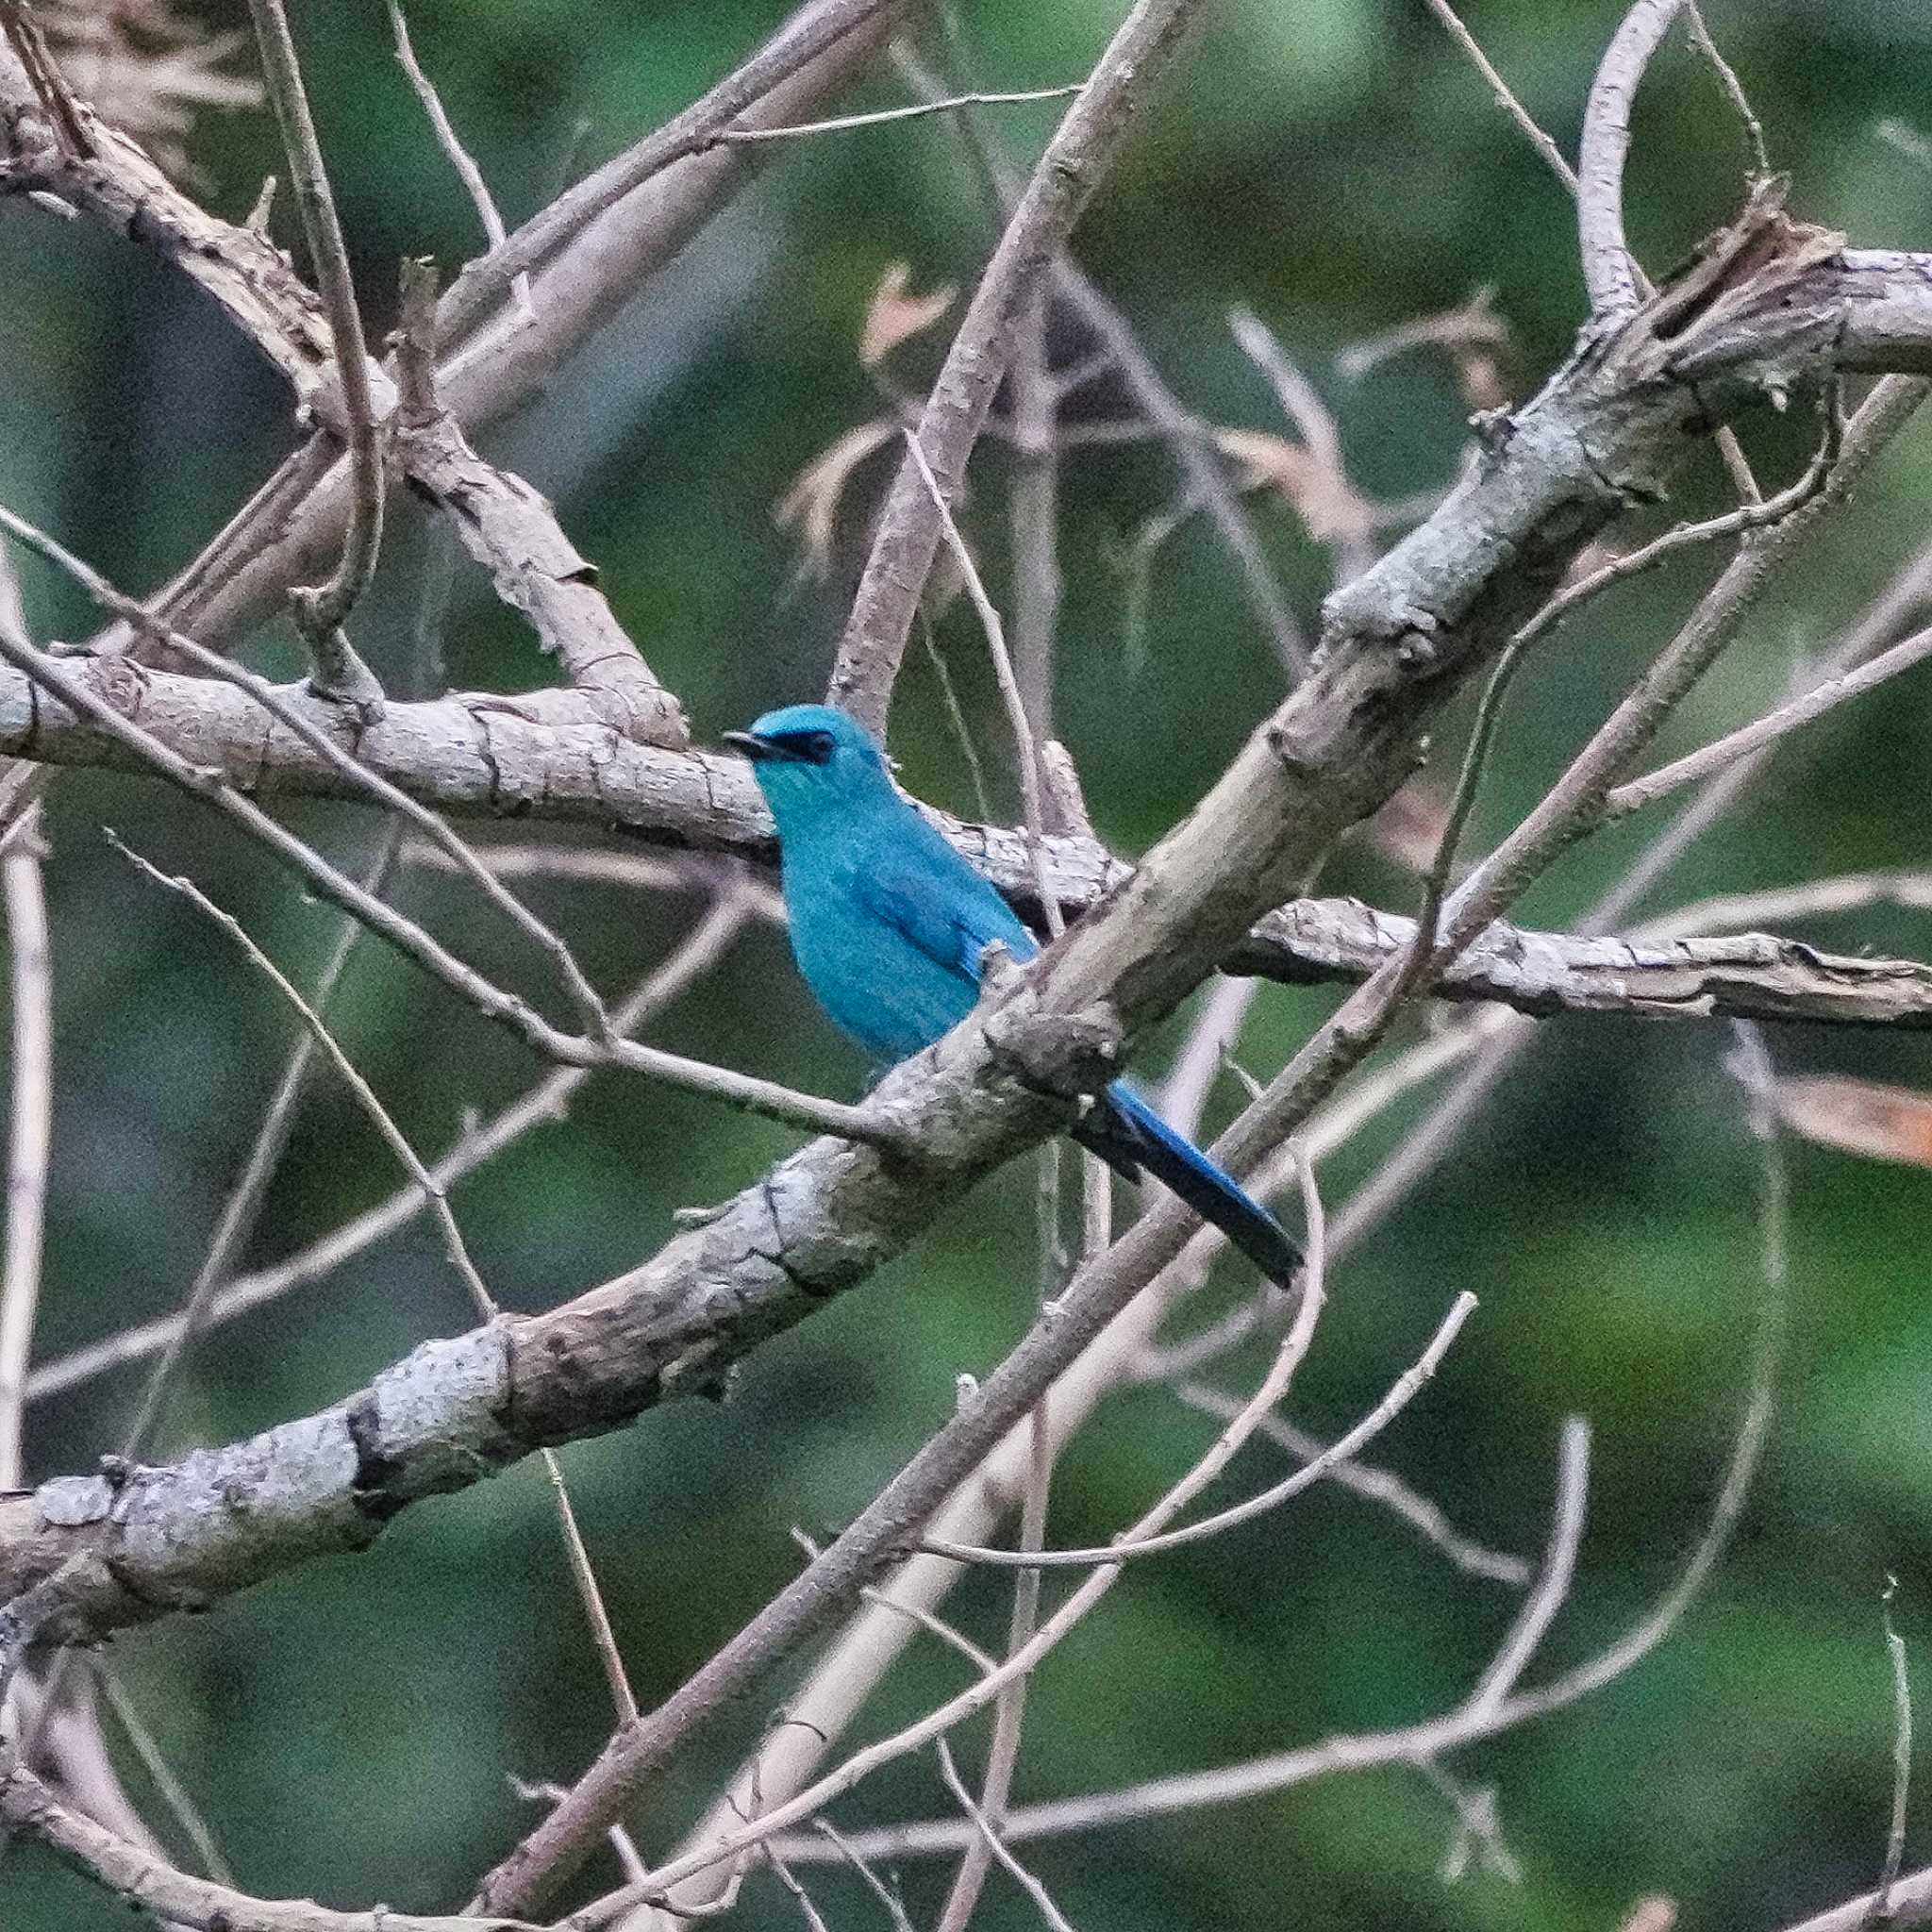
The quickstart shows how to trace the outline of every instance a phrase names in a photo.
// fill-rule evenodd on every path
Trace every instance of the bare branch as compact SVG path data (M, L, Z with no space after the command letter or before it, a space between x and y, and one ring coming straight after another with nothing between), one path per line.
M1326 1480L1384 1507L1411 1527L1463 1574L1518 1588L1530 1582L1532 1566L1524 1558L1489 1548L1458 1531L1439 1506L1389 1469L1352 1458L1331 1459L1325 1463ZM1329 1456L1330 1447L1280 1416L1271 1415L1260 1422L1258 1433L1305 1463ZM1221 1420L1230 1421L1241 1407L1235 1398L1197 1382L1181 1382L1174 1391L1177 1399Z
M598 218L674 163L714 145L738 116L837 43L875 22L885 22L904 10L905 0L816 0L794 15L764 47L689 108L560 195L514 232L504 245L464 269L443 299L438 318L442 335L451 343L461 343L510 288L516 275L541 267Z
M1063 929L1063 916L1049 889L1043 853L1044 833L1043 772L1027 708L1006 641L1004 626L916 436L907 433L908 457L926 491L944 541L957 560L986 637L997 684L1014 738L1026 831L1026 841L1038 899L1054 938Z
M522 1921L464 1915L424 1917L377 1906L362 1911L337 1911L308 1901L274 1901L252 1898L217 1883L192 1877L58 1802L41 1781L17 1765L0 1772L0 1821L40 1841L67 1864L161 1925L192 1926L197 1932L540 1932Z
M259 947L238 920L221 908L186 876L166 874L109 832L109 841L152 882L181 895L229 938L290 1007L425 1199L441 1233L446 1253L486 1324L497 1321L501 1312L474 1261L445 1192L315 1008ZM553 1495L573 1579L578 1591L621 1724L636 1721L638 1709L556 1455L547 1447L539 1452Z
M1576 188L1582 264L1593 313L1600 324L1615 324L1637 309L1640 300L1639 274L1625 242L1623 215L1623 175L1629 146L1631 110L1645 70L1678 12L1683 0L1635 0L1606 51L1590 92L1582 133Z
M332 698L364 707L380 702L380 689L341 635L341 625L373 577L380 549L385 487L367 356L347 254L282 0L249 0L269 93L283 135L295 198L328 318L352 473L352 511L342 557L328 582L318 590L291 592L295 615L317 658L317 690Z
M52 966L37 808L30 808L9 829L0 848L0 896L4 896L10 971L10 1103L4 1262L0 1262L0 1491L18 1488L24 1473L24 1428L27 1370L40 1294L52 1117Z
M726 127L714 138L724 145L788 140L892 124L971 108L1025 104L1064 99L1081 94L1089 83L1079 82L1060 86L1010 92L972 92L894 108L773 127Z
M93 1674L101 1695L175 1820L190 1840L206 1874L224 1886L233 1887L236 1882L204 1818L173 1771L133 1701L109 1671L96 1661Z
M522 478L483 459L469 443L456 419L436 400L433 366L435 343L428 288L417 291L417 322L399 332L398 367L410 372L406 393L391 422L395 455L420 491L443 511L465 551L489 571L499 599L526 616L543 650L555 656L570 686L589 693L593 713L629 741L678 749L689 743L689 730L676 699L658 682L598 588L596 569L574 548L549 503Z
M1571 1417L1565 1420L1559 1442L1557 1501L1544 1559L1538 1577L1503 1643L1461 1708L1469 1717L1479 1720L1500 1708L1539 1650L1569 1592L1583 1535L1588 1491L1590 1431L1582 1418Z
M1605 802L1607 818L1617 819L1706 778L1920 663L1932 653L1932 626L1925 627L1856 668L1821 680L1801 696L1693 753L1613 789Z
M1477 1303L1467 1291L1456 1300L1416 1363L1403 1373L1370 1411L1338 1440L1284 1480L1257 1494L1184 1527L1141 1537L1127 1534L1108 1545L1087 1549L1023 1553L924 1541L921 1548L948 1559L1004 1567L1085 1567L1113 1563L1163 1552L1210 1539L1269 1512L1310 1488L1383 1430L1426 1385ZM1255 1429L1273 1404L1258 1395L1229 1422L1211 1453L1215 1474Z
M194 1328L212 1328L323 1278L425 1211L428 1197L411 1184L283 1260L228 1282L209 1297ZM708 971L752 914L745 896L724 892L672 956L612 1011L613 1026L621 1033L630 1032L661 1011ZM590 1075L590 1068L556 1069L492 1118L465 1132L430 1169L442 1190L481 1167L540 1124L563 1119L571 1097ZM25 1384L29 1402L53 1396L102 1374L177 1346L191 1329L187 1309L125 1330L34 1369Z
M1737 113L1741 125L1754 175L1761 177L1771 174L1771 163L1762 125L1752 108L1742 83L1715 42L1697 0L1689 0L1685 14L1692 41L1716 75L1722 90Z
M999 1837L995 1824L983 1805L976 1802L958 1774L945 1739L940 1738L935 1744L945 1785L975 1828L980 1845L1008 1872L1028 1894L1051 1932L1075 1932L1070 1923L1058 1908L1042 1883L1019 1861Z
M158 1358L123 1441L123 1455L132 1461L144 1451L175 1371L196 1337L214 1323L217 1294L255 1224L292 1126L295 1110L319 1047L314 1033L305 1027L290 1056L243 1168L222 1208L206 1256L177 1313L149 1326L158 1332ZM344 921L316 982L311 1004L317 1013L325 1011L363 929L353 919ZM395 826L383 840L364 880L364 889L378 896L386 888L401 832ZM412 1196L426 1207L428 1198L411 1190Z
M1573 197L1577 193L1577 176L1553 140L1525 109L1447 0L1424 0L1426 4L1491 89L1496 102L1518 126Z
M389 8L397 58L428 119L437 141L471 201L491 251L502 247L507 240L507 231L495 201L478 166L460 141L435 86L417 60L405 16L397 0L390 0ZM511 288L525 318L531 315L528 275L515 277Z
M1052 265L1052 292L1077 315L1101 344L1097 366L1116 368L1148 430L1165 442L1188 487L1238 568L1241 586L1251 609L1288 675L1298 676L1307 664L1308 643L1291 612L1249 517L1224 469L1211 426L1191 412L1170 389L1125 318L1063 251ZM1009 219L1024 186L1018 171L968 114L958 124L974 156L984 169L996 202ZM943 87L901 42L894 50L895 64L916 92L929 103L946 98ZM1080 377L1076 369L1057 378L1062 385ZM1071 425L1059 431L1063 444L1075 435Z
M1138 0L1045 150L985 272L922 413L917 437L946 504L957 500L970 456L1010 360L1015 320L1030 300L1108 166L1148 91L1157 84L1201 9L1201 0ZM918 471L908 457L902 464L885 504L834 667L828 698L880 733L917 604L941 541L941 523Z
M608 1035L608 1024L602 1003L561 938L517 899L458 835L434 813L362 764L318 724L291 708L269 682L210 652L192 639L158 621L141 605L120 593L96 572L37 527L0 506L0 526L74 577L94 600L205 673L245 691L269 715L291 730L339 774L425 833L481 891L484 897L551 958L570 996L594 1038Z
M660 1077L773 1117L869 1141L894 1141L897 1136L872 1118L868 1110L794 1094L775 1084L623 1041L573 1037L555 1029L518 996L492 985L417 925L360 888L214 774L181 758L97 696L58 661L0 633L0 656L145 759L165 778L232 818L309 881L323 896L365 924L483 1013L560 1064L608 1064Z

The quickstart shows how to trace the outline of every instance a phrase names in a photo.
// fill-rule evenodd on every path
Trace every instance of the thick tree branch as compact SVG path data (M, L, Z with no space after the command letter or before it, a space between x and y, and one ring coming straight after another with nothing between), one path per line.
M769 866L774 858L769 817L739 758L662 750L619 738L579 693L556 691L505 698L475 693L418 704L391 703L379 724L354 730L335 708L282 686L278 702L411 797L459 816L491 814L625 829L664 846L723 851ZM1652 943L1548 934L1499 924L1448 970L1434 991L1452 1001L1497 1001L1541 1016L1567 1011L1910 1026L1932 1024L1932 985L1925 968L1910 962L1830 956L1792 941L1757 934ZM243 688L102 658L67 660L68 673L187 761L257 800L300 795L366 800L368 790L261 709ZM1298 899L1263 917L1221 959L1222 970L1298 984L1361 981L1393 958L1413 939L1413 922L1349 900ZM0 753L64 764L148 771L140 756L10 670L0 669ZM1052 834L1040 841L1050 888L1068 920L1093 909L1131 869L1091 839ZM943 829L998 888L1037 919L1038 895L1024 830L940 820Z
M532 280L530 320L519 312L463 345L439 383L442 402L471 435L541 395L564 367L783 146L771 144L691 151L643 178L618 201L567 234L563 247ZM158 599L167 617L211 646L228 644L279 609L290 586L325 568L342 541L350 501L347 473L333 437L321 433L296 454ZM774 126L806 115L859 75L908 1L833 9L816 0L793 19L793 27L839 9L844 29L819 54L756 99L731 125ZM627 153L639 156L659 139L653 134ZM739 75L720 84L735 92ZM790 26L771 45L788 41Z
M301 551L302 575L329 562L335 543L347 541L339 582L320 605L321 634L335 631L342 591L353 590L372 558L380 519L381 481L374 467L375 424L394 418L397 390L387 373L369 362L353 329L354 355L340 368L332 356L332 335L314 296L263 235L209 217L164 179L136 146L105 128L85 154L53 139L41 120L28 77L8 49L0 49L0 186L54 192L156 249L211 292L243 331L292 382L300 405L314 411L331 431L284 468L308 491L322 484L335 436L347 435L352 458L338 467L340 513ZM528 616L544 648L556 654L569 678L598 694L600 712L631 738L673 746L688 741L683 717L595 590L595 572L572 547L548 504L525 483L478 458L453 422L425 408L399 426L394 453L409 480L451 515L466 548L488 566L507 599ZM317 245L320 259L336 262L334 312L353 323L353 300L339 256ZM289 506L278 491L261 509L286 524ZM191 600L175 594L162 601L172 613L192 616ZM353 401L345 409L342 378L354 374ZM97 124L82 103L75 108L91 130Z
M1379 805L1413 766L1418 737L1459 683L1496 653L1635 490L1658 482L1714 408L1738 407L1754 391L1754 370L1716 362L1695 394L1673 372L1751 312L1770 312L1834 250L1759 206L1690 274L1608 339L1591 341L1512 422L1505 438L1431 522L1329 603L1324 654L1307 680L1250 741L1205 801L1098 909L936 1049L887 1076L872 1108L919 1160L833 1141L815 1142L635 1273L548 1315L508 1322L425 1347L336 1409L169 1468L69 1480L0 1506L0 1589L8 1592L8 1641L92 1635L212 1598L325 1549L359 1547L409 1501L475 1480L542 1443L615 1425L667 1396L712 1385L733 1359L895 1255L958 1188L1066 1119L1059 1100L1103 1077L1113 1047L1171 1008L1318 858L1336 833ZM1181 1240L1185 1217L1159 1209L1093 1266L983 1390L846 1534L840 1579L774 1604L772 1625L734 1640L642 1749L622 1750L608 1776L580 1788L492 1895L517 1898L540 1889L591 1840L617 1796L744 1678L746 1656L769 1662L838 1612L902 1538L977 1461Z

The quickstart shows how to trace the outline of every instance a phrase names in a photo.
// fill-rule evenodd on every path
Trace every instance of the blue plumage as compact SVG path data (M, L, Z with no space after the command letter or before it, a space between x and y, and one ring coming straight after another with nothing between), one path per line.
M725 735L748 758L776 823L791 940L799 970L831 1018L881 1062L896 1062L928 1046L966 1017L977 1001L984 951L997 941L1018 961L1033 958L1038 944L1007 903L893 786L876 744L856 721L830 707L795 706L766 713L747 732ZM1287 1284L1301 1257L1277 1222L1216 1165L1159 1118L1124 1081L1112 1084L1074 1129L1074 1137L1130 1179L1148 1170L1199 1214L1218 1226L1272 1279Z

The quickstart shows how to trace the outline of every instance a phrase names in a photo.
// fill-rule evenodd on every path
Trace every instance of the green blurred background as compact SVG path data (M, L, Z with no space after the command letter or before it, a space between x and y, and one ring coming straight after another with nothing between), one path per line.
M1643 1893L1672 1894L1696 1927L1774 1927L1874 1880L1890 1797L1891 1696L1877 1597L1889 1572L1916 1666L1932 1625L1925 1175L1793 1147L1793 1330L1766 1469L1721 1573L1665 1649L1591 1702L1457 1759L1466 1781L1492 1787L1522 1878L1441 1876L1456 1818L1419 1774L1386 1771L1028 1853L1079 1926L1613 1926ZM1588 1415L1598 1448L1580 1578L1541 1669L1588 1656L1662 1590L1705 1522L1740 1407L1762 1284L1754 1206L1757 1169L1718 1026L1555 1022L1479 1127L1343 1271L1291 1412L1333 1431L1372 1403L1464 1287L1482 1303L1443 1374L1377 1449L1474 1536L1524 1554L1541 1546L1560 1418ZM1582 301L1567 199L1416 0L1227 0L1138 133L1079 233L1079 253L1190 402L1222 423L1277 429L1272 396L1228 339L1227 308L1256 308L1335 408L1358 484L1378 500L1442 487L1464 444L1466 406L1442 358L1413 355L1350 383L1337 352L1490 285L1513 334L1502 378L1521 397L1566 352ZM990 234L956 136L930 121L798 143L489 449L542 487L703 739L821 687L884 469L859 472L828 581L802 586L772 508L802 466L876 407L854 347L872 290L903 258L918 289L974 276ZM117 1641L110 1658L249 1891L448 1910L532 1818L506 1778L574 1777L609 1725L540 1472L531 1465L398 1519L377 1546ZM300 976L312 978L336 925L224 824L146 781L63 775L49 811L58 1108L42 1358L176 1305L291 1042L290 1017L204 926L104 848L101 824L201 881ZM1024 1327L1031 1292L1030 1174L1018 1168L972 1193L897 1266L752 1358L726 1406L686 1405L563 1457L640 1696L659 1698L796 1572L791 1524L821 1533L851 1516ZM1036 1680L1018 1797L1073 1793L1424 1716L1466 1692L1516 1607L1508 1589L1459 1576L1385 1513L1327 1491L1220 1542L1142 1566ZM186 561L298 437L282 385L193 291L123 240L13 204L0 220L0 495L138 591ZM1174 486L1153 453L1101 449L1068 458L1058 716L1108 840L1136 851L1191 804L1280 691L1280 674L1207 532L1177 535L1153 573L1143 649L1126 641L1124 552ZM417 46L512 221L703 91L782 16L778 6L419 0ZM512 1308L549 1307L651 1252L677 1208L744 1186L796 1137L674 1091L608 1077L455 1196L486 1280ZM1880 127L1926 114L1932 17L1898 5L1713 0L1710 20L1755 97L1800 212L1874 246L1925 242L1932 173ZM163 1450L230 1439L333 1401L424 1337L469 1325L460 1287L421 1226L197 1345L165 1411ZM1790 745L1748 810L1700 842L1646 906L1924 858L1927 753L1924 674ZM398 257L429 251L451 272L475 246L472 217L395 64L374 0L292 8L369 317L388 325ZM1753 713L1920 542L1929 443L1909 432L1673 730L1680 748ZM337 1008L345 1043L424 1148L534 1078L530 1060L386 953L361 949ZM1470 849L1495 837L1559 767L1705 580L1699 562L1608 598L1530 669L1512 701ZM1653 268L1668 267L1737 201L1745 151L1710 78L1679 45L1661 58L1638 109L1631 231ZM657 1042L841 1096L862 1077L762 926L652 1030ZM1109 1405L1056 1478L1054 1540L1103 1541L1206 1444L1210 1425L1158 1391ZM339 1087L323 1080L307 1104L249 1259L290 1253L394 1187L391 1162ZM1468 23L1567 150L1615 0L1469 0ZM1118 19L1115 1L966 0L960 28L985 86L1077 79ZM699 901L573 886L535 893L610 989L674 946ZM32 1410L29 1475L81 1470L121 1440L142 1382L123 1372ZM465 569L448 631L452 684L514 690L549 676L527 634ZM894 715L894 749L921 794L974 809L930 664L914 650ZM0 1868L0 1917L17 1932L123 1924L125 1909L18 1845ZM281 158L268 115L209 117L190 144L211 206L239 220ZM426 541L407 506L356 636L376 668L402 685ZM642 1843L666 1851L783 1695L775 1683L686 1758ZM1924 1080L1919 1042L1788 1028L1771 1040L1779 1066ZM1003 734L976 629L961 603L938 636L1010 813ZM528 964L456 889L414 875L401 898L493 970L532 984ZM1524 910L1556 924L1592 901L1654 828L1643 823L1571 858ZM1257 1072L1278 1065L1336 995L1265 989L1241 1048ZM1328 565L1277 501L1257 510L1298 612L1312 625ZM1415 881L1370 837L1338 853L1324 886L1407 910ZM840 1811L853 1823L945 1811L929 1761L877 1777ZM1924 916L1873 912L1804 930L1836 949L1932 955ZM958 1679L923 1648L875 1702L868 1730L913 1714ZM1004 455L978 459L971 525L1004 595ZM25 566L36 634L75 637L91 622L68 588ZM1413 1103L1327 1165L1337 1204L1418 1114ZM366 854L376 826L348 808L291 814L332 854ZM832 1924L885 1922L844 1874L810 1874ZM997 1642L1006 1587L980 1579L955 1599L964 1627ZM746 1885L737 1924L794 1925L797 1907L763 1874ZM1777 475L1802 458L1806 425L1762 423L1746 439ZM1036 153L1057 107L1000 109L1015 154ZM1031 1926L1034 1908L996 1876L977 1924ZM929 1924L948 1866L905 1870L913 1920ZM1667 515L1718 503L1714 468L1693 464ZM893 358L908 387L930 379L942 329ZM292 675L288 639L271 636L250 660ZM1227 1269L1197 1320L1245 1291ZM1932 1854L1917 1804L1907 1857ZM1216 1372L1244 1389L1258 1356Z

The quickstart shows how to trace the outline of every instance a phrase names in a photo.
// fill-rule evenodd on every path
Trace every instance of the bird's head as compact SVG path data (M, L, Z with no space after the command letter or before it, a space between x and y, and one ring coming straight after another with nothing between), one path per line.
M782 839L817 815L841 812L873 799L894 797L882 752L868 731L848 714L827 706L798 705L766 712L746 730L724 733L724 741L752 762L754 775L776 821Z

